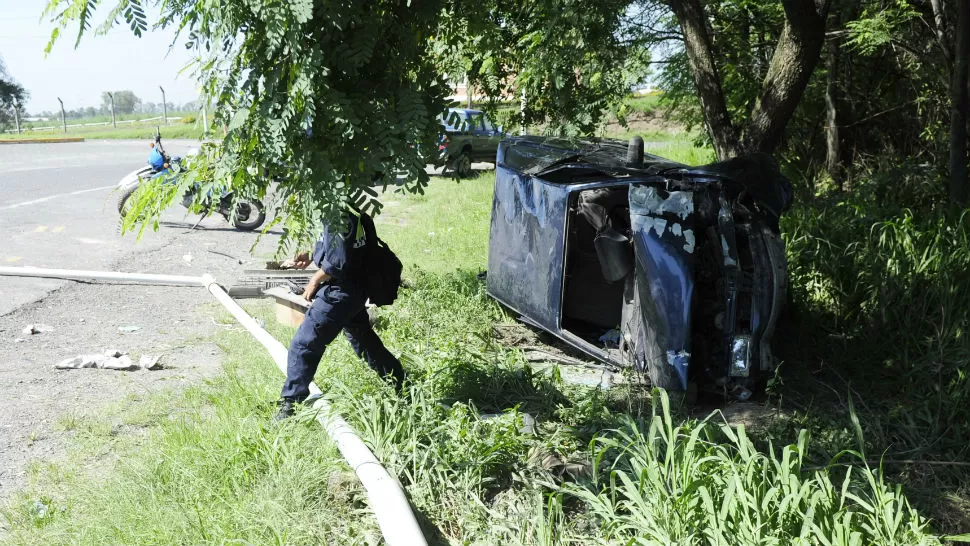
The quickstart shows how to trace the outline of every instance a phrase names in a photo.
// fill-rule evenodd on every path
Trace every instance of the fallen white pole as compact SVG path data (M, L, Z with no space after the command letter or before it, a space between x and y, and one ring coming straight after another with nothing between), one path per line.
M312 406L320 411L317 417L347 462L354 470L368 494L368 498L386 542L392 546L426 546L428 545L401 486L383 467L352 427L336 413L325 399L319 398ZM0 275L88 280L124 281L183 286L204 286L268 351L279 368L286 374L287 349L263 328L220 287L211 276L194 277L184 276L49 269L17 267L0 267ZM312 382L310 388L311 396L318 396L323 392Z
M0 275L13 276L63 279L76 280L92 280L134 282L176 286L204 286L202 277L116 272L52 269L28 267L0 267Z

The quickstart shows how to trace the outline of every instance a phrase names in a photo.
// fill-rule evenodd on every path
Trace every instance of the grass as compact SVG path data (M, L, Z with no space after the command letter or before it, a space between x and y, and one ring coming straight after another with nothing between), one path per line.
M383 237L406 259L409 285L396 305L381 310L377 328L388 346L399 355L413 378L410 403L397 397L358 361L343 338L329 347L316 379L323 389L340 396L334 402L390 471L402 481L432 544L940 544L923 518L877 464L868 464L883 438L866 438L849 420L809 423L815 437L794 420L776 428L730 426L716 413L697 421L671 406L665 393L619 387L606 391L563 383L556 368L540 372L528 366L520 352L493 340L493 326L512 320L486 294L477 273L485 264L492 173L459 183L437 178L423 196L392 196L379 228ZM268 423L282 378L261 347L235 328L217 338L228 355L223 378L187 390L131 400L101 413L67 417L60 424L78 437L74 461L106 460L101 478L64 465L35 467L32 485L6 509L7 544L71 543L80 544L377 544L381 541L361 488L307 412L277 427ZM792 239L793 280L806 284L807 244ZM265 318L273 335L285 341L294 330L275 324L266 305L256 304L250 312ZM797 213L785 229L795 237L801 224L817 230ZM521 429L528 413L537 422L533 431ZM868 424L872 414L854 420Z
M156 127L160 129L164 137L198 139L202 137L202 127L201 122L195 120L193 115L191 123L172 122L168 125L162 124L160 120L153 122L145 123L125 124L116 128L103 126L81 127L68 127L66 134L58 123L46 123L36 126L57 126L53 129L41 130L33 130L29 127L21 134L4 132L0 134L0 140L27 140L45 138L74 137L82 137L88 139L149 139L153 137ZM103 122L103 119L82 119L74 120L68 123L88 123ZM133 115L130 119L141 119L148 115Z

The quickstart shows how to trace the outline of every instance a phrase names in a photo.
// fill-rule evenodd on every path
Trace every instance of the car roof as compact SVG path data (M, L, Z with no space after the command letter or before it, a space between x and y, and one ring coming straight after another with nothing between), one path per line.
M623 171L629 174L636 172L648 175L655 174L668 169L685 168L685 165L644 152L643 167L633 168L626 165L627 142L613 139L599 139L593 140L530 136L520 136L507 139L505 143L505 153L502 158L502 165L516 171L534 174L556 165L586 166L594 169L602 168L604 174L613 171Z

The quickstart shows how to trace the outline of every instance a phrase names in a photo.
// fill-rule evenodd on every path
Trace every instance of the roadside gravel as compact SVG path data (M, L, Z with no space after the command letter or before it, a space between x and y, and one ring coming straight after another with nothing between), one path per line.
M29 464L64 461L70 434L57 425L68 416L96 412L104 405L134 395L181 387L218 374L223 353L208 340L221 326L213 319L220 308L203 288L71 282L40 300L0 316L0 507L19 489L26 486ZM164 224L167 242L144 250L136 247L111 267L118 271L188 275L210 274L227 287L247 269L262 268L278 242L278 234L265 235L251 256L249 251L258 234L238 232L222 220L209 218L195 232L187 229L191 224L172 222ZM155 371L141 370L123 372L99 369L55 370L53 364L79 354L96 353L112 348L130 353L136 363L141 354L162 355L163 369ZM27 336L21 331L30 324L45 324L54 330Z

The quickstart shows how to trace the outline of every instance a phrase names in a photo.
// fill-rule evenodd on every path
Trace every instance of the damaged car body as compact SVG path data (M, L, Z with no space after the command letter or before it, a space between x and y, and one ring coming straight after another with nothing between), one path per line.
M776 367L770 344L785 298L787 278L783 244L777 222L791 202L791 185L770 157L759 153L693 169L643 152L643 140L583 142L535 137L521 137L504 140L499 148L490 234L487 284L490 295L520 315L523 321L547 331L611 368L631 367L648 375L652 385L672 390L716 389L742 401L761 387Z

